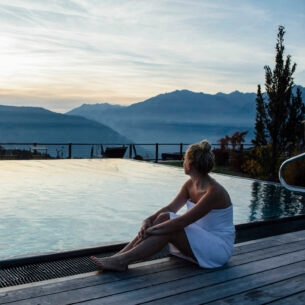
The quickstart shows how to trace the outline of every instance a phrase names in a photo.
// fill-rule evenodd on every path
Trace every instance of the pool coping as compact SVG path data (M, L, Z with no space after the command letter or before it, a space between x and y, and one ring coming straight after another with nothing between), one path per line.
M305 229L305 215L300 215L278 218L274 218L266 220L240 224L235 225L236 231L236 238L235 243L239 243L256 239L288 233L303 230Z

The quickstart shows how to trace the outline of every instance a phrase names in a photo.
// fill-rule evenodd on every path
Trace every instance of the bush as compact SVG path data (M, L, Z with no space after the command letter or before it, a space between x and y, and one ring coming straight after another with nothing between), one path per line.
M259 178L264 179L265 173L263 168L259 162L253 159L245 160L242 166L243 171L248 175L253 178Z
M230 163L233 168L238 171L243 172L244 157L244 153L243 152L235 151L231 151L230 156Z
M283 177L288 184L291 185L297 186L301 186L305 187L305 162L303 158L302 160L298 160L288 164L284 170ZM297 155L298 153L294 154Z
M267 180L270 179L271 167L270 169L271 159L271 145L264 145L266 146L262 146L254 148L248 151L244 152L244 160L242 166L241 164L241 169L247 174L254 178Z

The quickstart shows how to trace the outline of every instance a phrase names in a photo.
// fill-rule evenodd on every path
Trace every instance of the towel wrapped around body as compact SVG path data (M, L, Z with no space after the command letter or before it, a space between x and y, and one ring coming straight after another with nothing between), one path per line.
M234 249L235 233L235 228L233 222L233 209L232 205L224 209L213 209L206 215L195 222L185 227L184 229L193 253L195 256L200 267L207 268L212 268L219 267L225 264L232 255ZM174 255L195 262L192 258L184 256L177 248L170 244L170 253ZM187 209L191 209L195 204L189 200L186 203ZM180 215L170 212L170 218L172 219Z

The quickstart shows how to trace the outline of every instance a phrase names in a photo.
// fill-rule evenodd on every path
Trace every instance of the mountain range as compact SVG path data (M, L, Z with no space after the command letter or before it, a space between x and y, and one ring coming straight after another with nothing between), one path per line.
M100 143L104 142L119 143L130 143L130 140L120 134L109 127L95 121L83 117L75 116L70 116L53 112L43 108L35 107L0 106L0 143L60 143Z
M251 136L255 119L255 102L256 94L252 93L243 93L236 91L229 94L220 93L213 95L201 93L197 93L186 90L176 91L169 93L161 94L145 101L133 104L129 106L112 105L104 103L100 104L85 104L66 113L66 114L82 116L102 123L112 128L137 143L153 143L157 142L174 143L191 143L206 138L215 143L221 138L228 134L240 131L248 130Z
M218 143L219 140L226 135L231 135L237 131L248 131L245 142L250 143L253 138L256 110L256 93L243 93L236 91L228 94L222 93L218 93L214 95L202 93L197 93L187 90L175 90L177 91L158 95L142 102L136 103L129 106L113 105L105 103L97 104L85 104L66 113L69 115L79 115L102 123L112 128L137 143L193 143L205 138L209 140L213 143ZM305 95L305 88L300 86L295 86L301 89L303 97Z
M218 143L218 140L226 135L231 135L237 131L249 131L245 143L251 143L255 121L256 93L243 93L236 91L229 94L219 93L213 95L183 90L177 90L173 92L161 94L144 101L127 106L113 105L105 103L97 104L85 104L66 113L61 114L37 107L0 106L0 145L4 143L117 143L136 143L140 144L155 143L182 143L187 144L199 141L206 138L213 143ZM299 86L303 94L305 97L305 88Z

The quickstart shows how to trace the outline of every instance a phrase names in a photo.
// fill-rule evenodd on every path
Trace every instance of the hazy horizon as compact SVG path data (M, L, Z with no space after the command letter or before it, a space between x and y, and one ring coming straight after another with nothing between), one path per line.
M226 0L206 1L187 0L125 1L66 0L60 1L2 0L0 4L0 47L0 55L2 66L0 73L0 105L37 106L63 113L84 104L106 103L127 105L143 101L159 94L185 89L208 94L229 93L237 90L241 92L256 92L257 84L264 86L264 65L274 66L275 48L279 24L285 27L285 56L290 55L292 63L297 62L297 69L294 78L296 84L305 86L305 40L303 39L305 30L305 2L301 0L245 0L235 5Z

